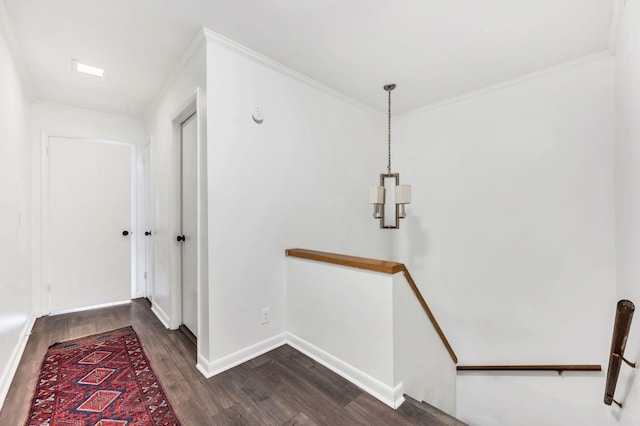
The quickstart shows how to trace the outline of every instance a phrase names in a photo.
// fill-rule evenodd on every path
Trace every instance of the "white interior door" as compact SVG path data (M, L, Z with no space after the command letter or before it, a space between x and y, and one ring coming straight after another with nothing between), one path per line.
M182 235L184 239L182 247L182 323L197 337L197 203L197 124L196 113L181 124L181 212Z
M54 312L127 300L131 299L131 187L132 147L126 144L110 143L51 137L49 141L49 216L50 243L49 252L50 284L50 311Z

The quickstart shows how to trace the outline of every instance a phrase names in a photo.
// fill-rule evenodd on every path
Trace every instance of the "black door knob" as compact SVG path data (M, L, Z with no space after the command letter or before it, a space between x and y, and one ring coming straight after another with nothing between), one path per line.
M129 233L130 232L126 230L125 229L122 233L123 236L127 236Z
M150 236L152 234L151 231L145 231L145 236Z
M183 235L179 235L178 237L177 235L177 240L178 242L183 241L185 241L185 236Z

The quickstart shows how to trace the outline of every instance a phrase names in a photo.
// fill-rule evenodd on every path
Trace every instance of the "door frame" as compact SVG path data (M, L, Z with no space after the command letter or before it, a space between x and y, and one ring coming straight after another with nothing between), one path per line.
M52 248L50 214L51 207L50 190L50 168L49 143L51 138L55 138L121 145L129 147L131 151L130 160L131 173L130 181L131 189L130 212L131 234L130 245L131 261L130 294L131 298L135 297L136 290L137 258L136 248L137 244L136 220L137 216L136 202L137 198L136 159L136 145L128 142L98 138L71 137L51 134L41 131L41 154L40 201L40 268L39 291L40 295L34 293L34 301L37 305L37 299L40 298L40 314L45 315L51 314L50 294L51 284L51 252ZM54 313L64 313L128 303L130 301L122 301L60 311Z
M196 192L195 205L189 207L189 209L193 208L196 214L195 235L195 240L196 246L192 248L195 257L196 265L196 274L195 278L196 296L195 306L196 310L195 317L196 322L194 331L184 321L185 314L184 313L185 277L184 271L185 249L186 239L179 243L180 249L179 261L180 275L180 326L184 326L197 337L198 329L198 303L197 294L198 286L197 267L198 231L199 231L197 214L198 210L198 195L197 191L198 179L197 167L198 163L197 151L198 147L198 120L197 107L194 103L193 108L188 108L181 114L179 128L179 146L178 148L180 152L178 161L179 174L178 183L180 196L179 201L178 230L178 235L185 235L185 184L184 180L185 168L184 156L185 148L184 129L186 124L189 123L195 127L195 147L196 186L195 190ZM192 111L190 115L187 115L189 111ZM191 234L190 238L194 237Z
M197 146L196 151L197 173L197 224L196 228L197 242L196 253L197 275L196 293L197 325L197 358L196 367L201 371L207 371L209 364L210 342L208 274L208 231L207 178L206 113L204 92L198 87L176 108L171 121L172 130L171 149L172 149L170 203L171 209L170 228L170 274L169 291L170 303L167 321L169 329L178 329L182 321L181 268L181 246L176 240L181 225L180 220L180 202L181 190L180 186L181 160L180 152L181 140L181 125L183 121L195 112L197 123Z
M182 322L182 244L175 240L181 231L182 187L181 189L182 169L181 162L182 156L181 151L182 123L195 113L197 133L197 144L196 153L198 170L197 175L197 189L198 199L196 208L197 212L196 236L197 246L196 250L197 276L197 300L196 304L197 333L200 337L202 328L200 311L202 277L200 272L202 263L200 246L203 238L201 224L201 208L200 189L202 185L202 179L200 167L202 138L201 125L201 112L198 106L199 90L197 90L187 98L177 110L171 122L172 128L172 164L173 168L172 181L173 207L172 211L173 219L173 231L170 236L173 247L171 263L172 267L170 290L170 296L171 300L169 324L169 329L178 329Z
M141 244L139 251L143 256L139 260L140 270L138 276L138 281L143 284L138 286L137 296L146 298L153 303L153 274L154 266L153 247L153 231L154 227L152 221L152 203L151 199L152 189L151 158L151 142L139 148L138 162L139 168L139 173L138 177L139 183L139 205L138 209L139 231L139 236ZM152 232L150 236L143 234L148 231Z

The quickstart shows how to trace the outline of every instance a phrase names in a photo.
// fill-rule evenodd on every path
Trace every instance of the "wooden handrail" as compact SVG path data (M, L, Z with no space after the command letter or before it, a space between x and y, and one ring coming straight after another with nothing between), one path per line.
M310 250L296 248L285 250L287 256L295 257L356 268L374 271L392 275L402 271L408 283L431 322L453 361L457 365L458 359L442 330L408 270L403 263L372 259Z
M586 364L584 365L494 365L472 366L457 366L457 371L556 371L561 374L564 371L601 371L602 369L601 365Z
M428 306L420 291L417 286L404 264L402 264L403 270L404 275L411 288L418 299L423 308L425 312L429 318L436 331L450 355L455 364L459 363L456 355L439 325L432 312Z
M607 406L615 403L622 408L622 405L614 399L615 391L622 361L634 368L636 365L624 359L624 353L635 307L631 301L627 300L620 300L617 304L616 314L614 324L609 362L606 383L604 402Z
M351 256L297 248L295 249L289 249L285 251L286 255L311 260L368 270L389 274L394 274L403 271L404 266L402 263L380 260Z

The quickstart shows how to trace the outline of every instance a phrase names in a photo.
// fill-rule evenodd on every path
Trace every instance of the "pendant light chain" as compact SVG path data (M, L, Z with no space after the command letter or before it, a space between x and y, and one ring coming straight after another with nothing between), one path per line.
M391 174L391 90L387 90L388 92L388 174Z
M399 173L392 174L391 167L391 91L396 88L396 84L391 83L384 85L383 89L388 92L388 153L387 174L381 173L379 185L375 185L369 186L369 203L374 206L373 218L380 220L380 229L398 229L400 220L406 218L405 205L411 203L411 185L400 185L400 178ZM391 199L387 200L385 195L390 192L395 195ZM387 211L389 217L385 219L385 211ZM393 180L396 181L394 185L388 182Z

